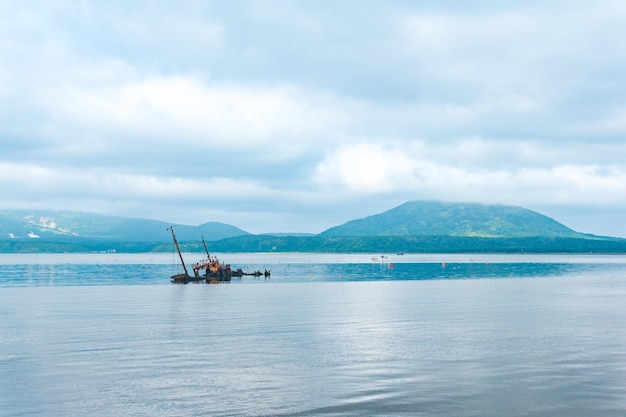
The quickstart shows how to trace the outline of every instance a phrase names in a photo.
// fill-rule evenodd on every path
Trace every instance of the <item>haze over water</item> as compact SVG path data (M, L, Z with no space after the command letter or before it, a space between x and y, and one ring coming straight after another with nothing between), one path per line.
M87 255L0 255L0 416L106 416L113 415L192 416L287 415L623 416L626 409L626 256L551 256L419 255L392 256L392 264L372 262L371 255L219 254L221 259L245 270L272 269L270 280L245 277L227 284L170 285L171 256L159 254L97 254Z

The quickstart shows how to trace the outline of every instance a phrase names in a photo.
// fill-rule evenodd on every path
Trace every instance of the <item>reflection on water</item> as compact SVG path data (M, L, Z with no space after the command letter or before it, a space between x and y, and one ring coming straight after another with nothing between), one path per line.
M228 259L234 269L241 268L245 271L271 270L271 280L244 277L232 283L335 281L425 280L542 277L587 274L614 274L626 269L626 256L544 255L531 256L507 255L415 255L397 256L386 262L373 262L370 255L240 254L225 254L221 259ZM29 255L16 258L12 255L0 255L0 286L54 286L170 284L169 276L181 272L176 260L164 254L66 254L60 255ZM197 254L187 254L187 258L194 260Z
M137 415L161 417L180 416L337 416L353 415L392 416L622 416L626 405L626 263L616 256L615 262L583 261L576 257L541 258L469 260L433 258L388 264L367 262L321 262L318 256L282 259L260 256L241 265L248 269L273 269L270 281L248 277L223 285L170 285L171 265L158 262L99 262L0 263L0 415L34 417Z

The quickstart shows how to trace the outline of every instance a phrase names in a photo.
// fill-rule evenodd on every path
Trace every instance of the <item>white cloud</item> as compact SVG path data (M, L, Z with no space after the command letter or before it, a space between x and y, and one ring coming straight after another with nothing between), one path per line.
M410 176L415 168L413 163L401 151L386 149L379 145L363 143L355 145L342 147L337 149L326 159L318 165L315 176L315 181L323 186L333 186L338 185L352 191L372 193L385 193L397 190L403 178Z
M110 21L113 29L119 36L139 43L164 46L164 40L167 40L167 44L178 44L192 42L195 49L201 46L205 47L204 53L222 47L225 41L225 28L217 22L203 21L196 16L159 15L150 20L145 19L144 15L131 15L121 14L113 17Z
M499 92L509 89L530 88L538 92L543 88L550 88L550 80L558 86L570 76L581 74L580 69L572 64L587 64L591 56L603 63L606 59L616 59L612 54L621 51L620 41L613 31L619 27L619 17L624 9L604 2L603 7L592 4L574 8L565 8L556 5L525 9L520 7L502 11L489 10L471 13L416 13L404 17L398 29L407 50L416 58L419 70L426 71L432 76L445 78L451 81L476 82L483 88L489 88ZM557 73L562 71L564 78L559 80Z
M341 125L345 116L324 99L293 88L277 86L233 85L209 85L194 77L149 77L140 81L96 88L83 88L77 87L48 94L45 104L47 114L51 115L50 123L58 136L72 132L77 136L89 132L110 142L139 142L170 141L180 146L199 144L205 149L271 149L270 155L296 151L297 144L306 149L307 145L300 140L304 137L324 140L326 133Z
M298 213L306 213L305 225L322 224L340 209L347 220L353 213L419 198L526 205L625 206L626 146L620 136L626 128L624 104L624 7L620 2L503 4L462 5L453 9L441 4L392 3L373 2L356 10L353 3L328 6L293 1L278 10L272 4L195 2L174 4L145 2L118 3L60 2L0 2L0 181L5 205L71 206L137 215L160 212L198 221L213 220L205 216L224 216L237 221L253 223L256 215L275 230L293 230L282 219L298 224ZM215 192L225 197L218 202L206 196Z
M17 163L0 163L0 184L8 191L4 196L7 200L14 199L36 200L45 198L50 199L60 196L83 198L155 200L204 201L210 193L229 199L238 199L243 195L254 197L268 193L267 189L251 180L237 180L226 177L197 178L163 177L139 174L108 172L101 168L90 170L78 169L70 167L50 167Z
M194 224L210 221L226 222L260 233L267 230L262 228L271 224L281 224L280 218L275 220L276 213L286 212L292 218L296 217L280 205L307 204L317 200L309 191L280 188L271 188L266 184L251 178L236 179L227 176L195 177L158 176L127 172L110 172L105 168L79 169L71 167L49 167L32 164L0 162L0 189L5 190L3 197L3 208L32 208L87 211L136 217L143 217Z
M569 129L571 132L589 134L587 135L599 134L622 135L626 133L626 106L616 106L606 118L594 121L590 123L582 123L574 125Z
M530 201L539 201L543 204L601 205L606 204L626 204L626 165L605 166L558 164L552 167L534 167L520 168L516 167L488 169L470 164L453 165L433 159L425 159L423 154L411 154L406 147L395 148L361 144L339 148L318 165L315 179L318 185L330 190L336 189L347 196L366 193L374 195L397 194L432 199L525 205ZM476 142L460 144L460 152L470 158ZM434 157L434 153L430 150L427 155Z

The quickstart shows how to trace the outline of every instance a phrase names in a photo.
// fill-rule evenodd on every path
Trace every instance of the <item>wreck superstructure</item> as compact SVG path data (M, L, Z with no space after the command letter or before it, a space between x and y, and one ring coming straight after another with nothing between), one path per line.
M205 251L207 257L206 260L201 261L193 265L194 276L200 276L200 271L204 270L205 272L203 275L207 282L216 281L230 281L233 275L233 274L230 264L223 264L215 257L210 256L204 237L202 235L202 241Z

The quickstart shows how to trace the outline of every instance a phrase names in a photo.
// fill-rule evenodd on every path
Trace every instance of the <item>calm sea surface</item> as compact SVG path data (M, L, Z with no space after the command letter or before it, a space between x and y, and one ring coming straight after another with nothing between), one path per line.
M0 416L533 416L626 416L626 256L486 255L394 255L385 263L370 259L381 255L272 254L219 254L220 259L248 271L271 269L271 279L244 277L225 284L171 285L168 277L179 270L170 254L0 255ZM186 260L193 263L198 254L185 254Z

